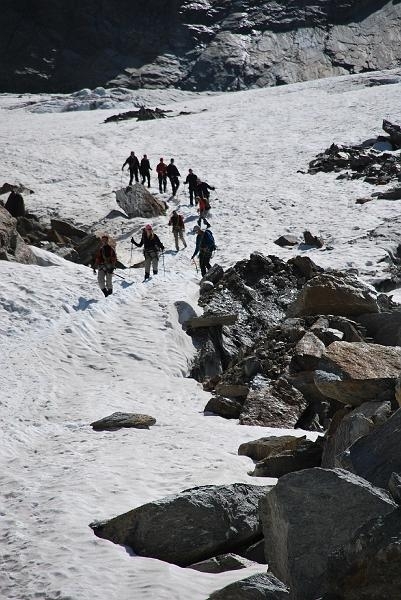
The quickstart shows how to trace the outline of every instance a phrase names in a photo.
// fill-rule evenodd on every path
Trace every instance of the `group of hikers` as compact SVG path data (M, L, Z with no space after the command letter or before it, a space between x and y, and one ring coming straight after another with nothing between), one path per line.
M181 175L175 163L174 158L171 158L169 164L166 164L163 157L161 157L155 169L157 174L159 190L160 193L166 193L167 189L167 179L171 183L172 196L175 197L179 188ZM139 183L139 176L141 176L141 183L143 186L147 180L147 187L150 188L150 177L152 169L150 162L146 154L139 160L134 151L132 151L122 166L122 172L127 164L130 176L128 185L132 186L134 178L136 183ZM190 201L190 205L194 207L194 200L203 198L209 199L210 191L216 188L201 180L190 168L183 184L188 186Z
M191 258L192 262L198 255L200 270L203 278L211 267L210 262L213 253L216 249L214 238L207 217L210 207L209 199L211 190L216 188L201 180L190 168L184 185L188 185L190 201L190 206L196 206L199 214L198 220L192 231L196 234L195 250ZM95 259L93 267L98 276L98 285L106 297L113 293L112 282L112 275L116 266L117 258L115 250L108 235L104 234L101 238L100 244ZM132 236L131 245L138 247L143 247L145 273L144 278L146 282L150 277L151 267L154 276L158 273L159 258L166 249L153 229L152 225L148 224L142 230L141 238L138 243ZM179 177L181 176L172 158L167 166L161 157L156 169L158 177L160 193L166 192L168 178L172 187L172 195L175 196L180 184ZM130 186L134 180L139 183L139 173L142 178L142 186L146 181L149 188L151 167L146 153L140 163L133 150L123 165L122 170L128 164L130 175ZM185 238L185 225L182 215L173 210L168 223L172 228L176 251L179 252L179 243L181 240L184 250L187 246ZM202 221L207 229L201 229Z

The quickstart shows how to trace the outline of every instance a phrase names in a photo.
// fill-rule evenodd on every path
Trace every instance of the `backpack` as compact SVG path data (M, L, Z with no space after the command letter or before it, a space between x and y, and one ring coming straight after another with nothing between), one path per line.
M209 229L206 229L204 233L203 240L204 244L207 248L207 249L211 251L215 251L216 247L214 237L212 233Z

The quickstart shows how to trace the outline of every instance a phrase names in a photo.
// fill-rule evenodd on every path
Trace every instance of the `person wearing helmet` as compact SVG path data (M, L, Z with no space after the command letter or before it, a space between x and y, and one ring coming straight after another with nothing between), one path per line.
M164 250L164 246L157 235L155 234L151 225L147 224L142 231L142 236L139 243L136 242L132 236L131 243L138 247L143 247L144 248L143 252L145 260L145 274L144 278L146 282L150 277L150 268L152 267L154 276L158 273L159 254Z
M98 284L105 297L113 293L112 282L112 275L115 268L117 259L115 249L111 246L108 234L102 235L100 245L96 254L94 267L93 268L94 273L98 272Z
M191 258L192 261L199 252L199 264L202 276L203 277L206 275L207 271L211 268L210 261L213 253L216 249L214 237L210 229L202 230L200 226L196 225L193 229L193 232L197 234L196 241L196 245L195 250Z
M157 174L158 175L159 189L160 193L166 192L167 182L167 166L164 162L164 159L161 157L159 162L156 168Z

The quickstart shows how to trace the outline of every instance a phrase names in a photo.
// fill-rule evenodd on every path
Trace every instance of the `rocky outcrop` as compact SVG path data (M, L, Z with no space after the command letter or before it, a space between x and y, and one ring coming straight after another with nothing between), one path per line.
M135 413L129 413L115 412L115 413L91 423L92 428L96 431L102 431L106 430L113 431L121 428L125 428L148 429L156 423L156 419L148 415Z
M17 262L27 264L38 264L32 251L19 234L17 230L17 221L6 209L0 206L0 260L4 260L12 262Z
M339 469L331 470L317 468L305 470L282 477L274 488L261 500L260 509L265 540L265 551L269 566L273 573L290 588L293 600L308 600L319 597L324 586L327 575L327 560L330 555L352 539L359 527L373 518L383 516L395 510L397 506L383 491L375 488L361 478Z
M391 406L390 402L367 402L352 410L348 407L345 407L336 413L333 418L324 440L324 448L321 466L326 468L341 467L341 456L350 446L360 438L367 435L377 427L383 424L389 417L391 413Z
M190 565L191 569L207 573L220 573L228 571L237 570L253 566L254 563L238 555L232 554L224 554Z
M382 400L394 400L396 382L401 373L401 348L383 346L376 344L361 343L333 342L325 351L315 372L315 383L321 393L342 403L357 406L367 401Z
M82 88L109 85L137 88L176 87L191 90L237 90L252 86L278 85L322 77L397 67L400 63L401 9L400 4L384 0L320 0L316 2L288 2L203 0L199 2L188 0L136 0L135 19L126 18L133 6L126 0L104 0L100 5L90 0L72 4L56 0L35 6L4 0L0 17L0 29L10 35L4 35L0 47L3 59L0 71L0 91L15 92L51 91L64 92Z
M165 214L166 208L165 204L150 193L144 186L139 183L137 183L131 186L116 191L116 202L125 212L129 218L142 217L150 218L159 216Z
M335 599L348 600L361 600L396 599L400 596L401 581L401 511L397 510L373 520L361 527L352 539L329 557L328 562L327 591L322 600L331 600Z
M368 435L363 437L358 440L345 452L341 458L341 465L369 481L374 485L384 488L387 488L392 472L401 473L401 456L399 450L401 446L401 409L398 409L385 423L373 431Z
M375 292L352 275L342 276L324 273L309 280L302 289L297 299L289 308L288 314L291 316L320 315L339 315L347 317L354 317L366 313L374 313L379 312L379 308Z
M258 514L258 501L266 494L267 488L242 484L234 484L227 486L206 486L194 488L144 505L105 522L90 525L97 536L132 548L136 554L155 558L182 566L187 566L223 553L236 551L240 548L250 544L261 537L261 527Z
M245 579L237 581L229 585L224 588L213 593L209 596L208 600L289 600L290 596L289 592L285 585L270 573L253 575Z

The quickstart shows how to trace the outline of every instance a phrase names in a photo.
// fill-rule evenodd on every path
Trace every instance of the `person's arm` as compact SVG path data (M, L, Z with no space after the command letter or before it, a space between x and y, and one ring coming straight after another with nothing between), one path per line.
M156 241L155 239L156 243L156 244L159 248L159 249L163 251L164 250L164 246L160 240L158 236L155 235Z
M128 158L124 163L122 167L122 170L124 170L125 165L128 164Z
M191 258L191 261L197 255L200 249L200 240L201 236L199 235L197 235L195 250Z
M131 237L131 243L135 245L137 247L141 247L143 244L143 237L142 237L140 242L138 243L135 241L133 237Z
M214 186L210 186L210 185L206 183L206 187L211 190L215 190L215 187Z
M188 184L189 183L188 179L188 175L185 181L184 180L184 185Z

